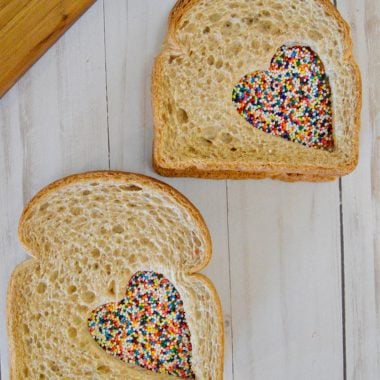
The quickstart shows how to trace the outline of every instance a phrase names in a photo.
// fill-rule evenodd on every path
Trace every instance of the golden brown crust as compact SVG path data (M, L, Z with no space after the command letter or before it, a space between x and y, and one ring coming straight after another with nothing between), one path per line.
M353 156L349 164L343 164L332 167L319 167L317 162L314 166L299 164L295 165L275 163L268 163L257 165L248 165L231 163L203 163L201 167L194 165L177 165L170 167L165 163L160 153L159 147L162 142L161 134L164 127L158 111L159 100L159 86L163 65L163 59L167 49L176 44L176 31L182 17L202 0L178 0L170 14L167 38L162 52L155 60L152 77L152 93L154 128L153 159L153 168L161 175L171 177L186 177L220 179L255 179L270 178L293 182L298 181L308 181L313 182L330 181L336 178L350 173L357 167L359 155L359 139L362 97L362 87L360 70L353 55L352 40L350 36L350 27L330 0L318 0L328 14L332 15L339 23L344 33L344 51L345 63L354 69L356 85L355 91L358 106L355 112L355 123L353 135Z
M290 173L285 170L282 172L258 172L232 169L228 170L224 169L216 170L212 169L199 170L194 167L189 167L182 169L176 169L166 168L163 166L156 165L156 162L153 162L154 168L157 173L163 176L170 177L181 177L204 178L225 180L226 179L237 180L260 179L272 179L281 180L287 182L299 182L303 181L310 182L323 182L334 181L343 174L335 173L326 174L315 172L310 174L308 173Z
M7 299L7 326L10 339L11 367L11 379L13 373L12 368L15 368L15 353L21 350L17 347L18 342L11 338L15 336L15 327L12 323L14 314L13 309L15 305L17 286L13 286L19 272L38 261L38 252L33 252L31 248L24 237L24 225L31 212L39 203L43 202L45 197L57 190L70 184L90 181L103 180L131 180L135 179L161 191L169 194L183 207L191 214L202 233L204 237L205 243L204 258L202 262L194 268L190 268L185 274L200 280L213 296L215 303L219 325L214 327L220 329L220 340L222 343L219 348L220 360L217 371L218 375L217 379L223 379L224 346L223 317L220 300L215 288L211 281L206 277L196 272L207 266L212 254L212 245L210 233L204 220L198 209L183 195L170 186L160 181L144 175L117 171L97 171L80 174L72 175L56 181L52 183L44 188L34 196L25 208L20 218L18 233L20 242L23 246L35 259L30 259L18 265L13 272L9 284Z
M17 346L17 342L10 337L14 335L14 330L12 324L12 320L9 316L15 315L15 312L13 311L14 303L11 302L11 299L16 299L18 298L14 290L18 288L14 286L15 279L18 272L23 271L25 267L32 265L34 261L33 259L29 259L19 264L18 264L12 273L8 286L7 297L6 309L7 321L7 330L9 338L10 366L10 380L14 379L14 373L13 369L16 368L15 361L15 353L19 350Z

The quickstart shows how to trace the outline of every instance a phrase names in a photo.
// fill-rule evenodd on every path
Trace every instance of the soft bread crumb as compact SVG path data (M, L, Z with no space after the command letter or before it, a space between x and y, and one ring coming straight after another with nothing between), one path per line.
M163 51L156 61L153 80L153 89L155 124L154 166L159 173L165 175L187 175L199 177L228 178L257 177L261 172L264 177L282 177L281 173L297 174L299 180L307 180L311 177L317 180L328 179L351 172L356 165L358 157L358 135L361 100L360 74L352 56L351 41L348 27L329 0L291 0L287 1L237 0L192 0L179 2L171 14L169 34ZM335 148L333 152L307 148L269 135L254 128L239 116L232 103L231 94L234 85L245 75L254 71L267 69L274 54L281 45L297 44L311 47L323 61L330 80L333 96L333 116Z
M35 258L20 265L13 274L9 288L8 317L11 348L11 379L38 379L69 378L92 379L172 379L174 376L165 376L141 369L136 369L110 356L95 343L88 330L87 319L94 308L107 302L118 301L124 296L127 284L133 274L140 270L152 270L165 275L174 285L179 292L183 301L193 347L192 366L197 379L220 379L222 375L223 351L223 332L220 305L216 292L208 280L201 275L189 275L207 265L211 252L210 237L204 222L199 213L184 197L168 186L143 176L119 173L101 172L75 176L59 181L40 192L25 210L20 222L20 239L26 248Z

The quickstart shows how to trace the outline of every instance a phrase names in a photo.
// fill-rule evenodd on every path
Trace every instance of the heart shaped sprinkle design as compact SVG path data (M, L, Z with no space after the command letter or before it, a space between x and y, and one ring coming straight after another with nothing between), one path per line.
M93 310L88 320L88 325L90 333L97 343L108 353L130 364L142 367L152 371L174 375L183 378L194 377L191 367L191 358L192 348L189 328L186 321L183 303L178 292L172 283L161 274L150 271L139 271L129 281L125 297L120 302L105 304Z
M257 71L243 77L233 90L232 99L239 114L256 128L272 135L281 137L293 142L299 143L307 147L317 148L331 151L334 145L332 119L332 110L331 91L329 79L325 72L324 65L318 56L310 47L302 46L282 46L273 57L268 71Z

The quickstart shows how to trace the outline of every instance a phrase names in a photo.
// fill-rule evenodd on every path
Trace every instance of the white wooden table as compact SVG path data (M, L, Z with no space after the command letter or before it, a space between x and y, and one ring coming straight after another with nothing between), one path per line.
M352 27L356 56L362 69L364 103L362 121L360 165L353 174L339 181L323 184L290 184L273 181L216 181L177 179L163 179L181 191L199 207L211 230L214 247L213 259L206 272L216 285L223 303L225 326L225 379L250 380L359 379L380 380L380 62L380 0L338 0L337 6ZM27 256L17 241L17 222L24 205L41 187L60 177L78 172L97 169L113 169L140 172L157 177L151 169L152 117L150 98L150 79L152 63L165 35L167 15L176 0L99 0L0 101L0 322L1 378L6 380L9 374L5 316L7 283L11 272Z

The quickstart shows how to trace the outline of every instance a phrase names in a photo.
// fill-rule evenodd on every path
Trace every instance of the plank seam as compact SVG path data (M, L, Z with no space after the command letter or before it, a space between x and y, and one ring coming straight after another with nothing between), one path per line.
M341 297L342 301L341 305L342 311L342 338L343 360L343 380L347 380L347 360L346 337L346 317L345 286L345 264L344 241L344 236L343 213L343 199L342 178L339 178L339 197L340 231L340 238L341 258L340 256L341 264ZM333 0L334 5L338 8L337 0Z
M343 366L343 380L347 380L347 359L346 336L346 313L345 290L345 267L344 236L343 213L343 189L342 178L339 179L339 184L340 220L340 235L341 257L341 281L342 315L342 332ZM334 0L334 5L338 8L337 0Z
M147 141L147 132L150 133L147 129L147 121L149 120L147 117L147 106L148 102L144 101L143 110L144 110L143 115L143 127L144 141ZM150 95L151 87L147 90L147 85L151 86L151 74L145 78L143 90L143 99L147 99ZM148 68L149 64L149 59L147 59L147 55L144 55L144 64L143 68L145 73L147 72L151 73L152 68ZM147 46L148 38L148 30L149 26L148 23L145 23L144 36L144 46ZM145 6L144 11L145 9L145 17L147 20L150 10L149 6ZM147 148L146 144L143 144L144 154L146 158ZM150 146L148 149L152 152L152 145L150 142ZM129 1L127 1L127 12L128 8ZM148 108L148 112L151 113L152 111ZM149 84L146 82L148 80ZM148 97L146 96L148 92Z
M107 57L106 36L106 28L105 7L105 0L103 0L103 31L104 53L104 60L105 76L105 80L106 102L106 106L107 134L107 138L108 160L108 168L110 171L111 167L111 158L110 137L109 116L109 110L108 89L108 83L107 62Z
M342 309L342 334L343 356L343 380L347 380L347 363L346 340L346 313L345 290L345 265L344 240L343 209L343 199L342 180L340 177L339 182L339 190L340 212L340 234L341 256L341 287Z
M234 346L233 331L232 298L232 290L231 269L231 259L230 240L230 236L229 215L229 197L228 186L228 182L226 179L225 184L226 192L227 214L227 242L228 250L229 272L229 285L230 307L230 319L231 317L230 326L231 345L232 363L232 379L234 379Z

